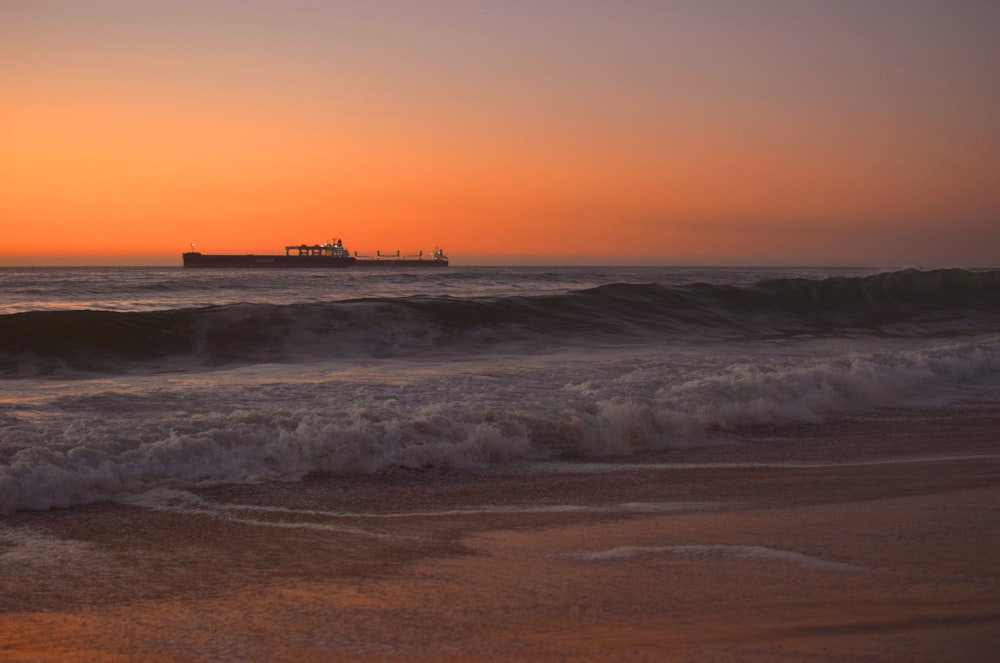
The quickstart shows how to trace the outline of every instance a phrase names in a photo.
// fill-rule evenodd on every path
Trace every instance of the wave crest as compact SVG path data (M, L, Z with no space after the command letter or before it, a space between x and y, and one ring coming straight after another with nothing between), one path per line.
M74 311L34 311L0 316L0 375L47 374L65 368L90 371L114 371L130 365L182 360L205 365L286 360L308 357L404 356L414 354L482 351L508 345L521 352L581 340L591 343L606 340L622 343L632 338L648 341L652 334L666 341L708 337L723 340L809 334L933 335L993 332L1000 322L1000 271L978 272L956 269L929 271L909 270L856 278L766 280L749 287L697 284L678 286L618 283L555 295L482 298L426 297L362 299L329 303L288 304L242 304L148 312Z

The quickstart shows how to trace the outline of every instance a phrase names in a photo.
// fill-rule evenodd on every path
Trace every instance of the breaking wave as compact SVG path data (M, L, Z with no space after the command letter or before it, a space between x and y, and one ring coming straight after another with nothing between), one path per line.
M0 411L5 420L0 443L0 515L21 510L69 506L125 496L158 487L271 480L297 480L316 473L376 473L392 468L475 471L517 461L597 458L703 445L725 431L823 421L831 417L891 406L931 406L972 397L981 389L987 402L994 402L1000 369L1000 336L968 342L948 342L931 348L775 362L760 358L671 373L672 362L647 353L638 367L622 364L610 351L582 369L550 358L542 371L522 367L497 384L468 372L415 373L405 382L391 380L353 381L334 374L321 381L248 383L210 380L172 386L157 382L153 390L131 389L115 380L93 392L69 386L46 402L32 401L24 408Z
M400 356L458 352L463 353L510 348L519 352L548 349L557 344L648 341L652 335L670 343L698 339L729 340L808 335L867 335L890 336L955 335L990 332L1000 328L1000 271L976 272L956 269L931 271L909 270L856 278L766 280L749 287L700 284L677 286L619 283L554 295L465 298L441 297L376 298L323 303L245 304L140 312L80 310L32 311L0 316L0 376L37 375L63 370L107 371L179 360L205 365L293 360L312 357Z

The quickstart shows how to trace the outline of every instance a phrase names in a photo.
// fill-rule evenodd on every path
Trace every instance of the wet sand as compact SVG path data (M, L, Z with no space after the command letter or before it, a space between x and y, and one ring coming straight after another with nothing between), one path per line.
M300 483L236 486L159 493L132 504L106 504L7 517L0 522L0 661L263 661L634 660L993 661L1000 652L1000 412L971 407L901 418L754 431L709 448L672 451L627 459L481 475L399 471L364 477L319 477Z

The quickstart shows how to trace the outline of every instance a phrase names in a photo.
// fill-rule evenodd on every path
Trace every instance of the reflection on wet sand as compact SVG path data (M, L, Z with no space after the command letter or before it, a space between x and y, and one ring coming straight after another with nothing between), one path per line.
M0 658L12 661L66 661L589 660L868 660L994 660L1000 652L1000 563L1000 455L995 448L996 413L973 412L910 424L859 422L797 428L783 440L747 441L723 448L673 452L616 470L611 462L601 471L477 475L399 471L363 477L322 477L296 483L165 490L122 501L62 511L18 513L0 523Z

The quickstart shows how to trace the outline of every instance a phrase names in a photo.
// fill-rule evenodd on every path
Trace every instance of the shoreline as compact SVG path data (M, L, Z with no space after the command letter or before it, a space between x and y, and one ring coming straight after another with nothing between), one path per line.
M1000 409L987 407L939 409L892 420L853 420L743 432L716 446L566 463L559 470L473 474L397 471L365 476L323 476L286 484L233 485L153 493L129 503L108 503L44 512L21 512L0 520L0 656L9 661L344 660L770 660L780 657L817 660L994 660L1000 653L1000 507Z

